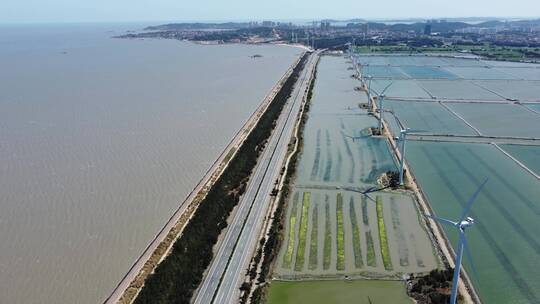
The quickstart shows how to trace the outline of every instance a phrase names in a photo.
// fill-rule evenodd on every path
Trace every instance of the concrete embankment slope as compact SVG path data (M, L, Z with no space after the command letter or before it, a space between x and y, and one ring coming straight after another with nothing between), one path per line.
M228 164L244 141L257 124L259 120L291 74L301 59L297 59L272 89L260 105L238 132L218 158L208 170L205 175L168 220L163 227L146 248L112 292L110 296L103 302L108 303L131 303L135 298L142 287L146 278L168 254L172 246L205 196L208 191L224 171Z

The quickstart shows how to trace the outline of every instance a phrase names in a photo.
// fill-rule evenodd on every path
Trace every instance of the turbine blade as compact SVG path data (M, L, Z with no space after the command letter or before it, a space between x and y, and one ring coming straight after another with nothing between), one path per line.
M409 133L425 133L430 132L426 130L416 129L409 129L408 128L407 133L411 134Z
M362 195L365 195L367 198L376 203L376 200L372 198L369 194L365 193Z
M366 190L361 193L364 194L371 193L375 187L371 187Z
M384 186L386 187L378 188L372 187L365 191L365 193L369 193L378 192L386 189L390 187L391 186Z
M473 195L469 200L464 208L460 218L458 222L461 222L466 217L470 210L472 205L476 199L482 189L487 182L488 180L487 178L477 189Z
M383 95L386 91L393 83L393 81L389 83L383 90L379 95Z
M463 231L460 232L460 233L462 240L463 245L465 253L470 264L474 278L477 282L479 285L479 278L478 273L473 260L468 243L465 235Z
M428 215L428 217L436 221L441 223L446 224L453 226L456 226L457 224L457 223L450 220L439 217L432 215Z

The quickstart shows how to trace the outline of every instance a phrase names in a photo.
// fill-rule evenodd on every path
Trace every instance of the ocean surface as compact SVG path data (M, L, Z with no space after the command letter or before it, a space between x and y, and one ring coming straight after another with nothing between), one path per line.
M105 299L151 240L275 84L302 51L296 48L281 46L248 46L244 45L206 46L171 40L124 40L111 37L143 26L112 24L66 24L50 25L0 26L0 303L98 303ZM250 58L255 54L262 54L262 58Z

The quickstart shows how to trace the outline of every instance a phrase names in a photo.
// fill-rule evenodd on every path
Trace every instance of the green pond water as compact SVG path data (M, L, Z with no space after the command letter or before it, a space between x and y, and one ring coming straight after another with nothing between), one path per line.
M366 304L372 303L383 304L408 304L413 302L406 295L404 282L393 281L359 280L361 281L320 281L298 282L284 282L276 281L272 282L269 291L268 304L285 304L289 303L300 304L347 304L351 303Z
M443 217L454 219L458 218L463 206L478 186L485 178L489 178L489 182L479 196L469 215L477 220L475 226L467 231L467 235L478 274L475 284L484 303L540 303L540 273L537 267L540 250L540 182L491 145L480 144L409 142L407 159L412 166L413 173L419 182L436 214ZM445 227L445 231L455 247L457 240L457 232L450 228ZM465 267L469 270L469 261L465 260Z
M418 102L410 101L388 100L384 102L385 108L393 111L403 126L413 129L420 130L435 134L454 135L475 135L476 133L462 121L445 108L439 102Z
M534 172L540 176L540 146L513 145L508 144L506 145L500 145L500 147L517 159L526 166Z
M527 108L528 106L529 108L534 110L538 112L540 112L540 104L527 104Z
M446 105L453 110L478 129L483 135L492 136L524 137L529 138L540 138L540 115L534 113L528 110L524 107L520 105L510 104L491 104L469 103L447 103Z

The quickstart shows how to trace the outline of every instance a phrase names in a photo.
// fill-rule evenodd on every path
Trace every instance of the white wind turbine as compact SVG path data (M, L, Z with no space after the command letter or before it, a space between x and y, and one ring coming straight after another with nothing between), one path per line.
M405 185L404 184L404 166L405 152L406 136L410 133L415 133L426 132L423 130L414 130L410 128L404 128L406 129L401 129L400 132L398 139L397 137L398 143L401 145L399 146L400 152L400 160L399 177L399 181L401 186Z
M383 101L386 96L384 94L389 87L394 83L392 82L390 82L381 92L378 96L377 99L379 103L379 119L378 130L380 135L382 135L383 119L384 110L383 107Z
M484 187L488 180L486 179L478 188L476 191L466 204L458 221L453 221L435 216L428 216L431 218L440 223L452 226L458 230L459 236L458 249L456 253L456 263L453 276L452 290L450 304L455 304L457 299L458 282L460 274L463 252L464 250L471 264L473 272L476 272L473 263L466 237L465 236L465 230L474 225L474 219L467 216L470 210L472 205L483 187Z

